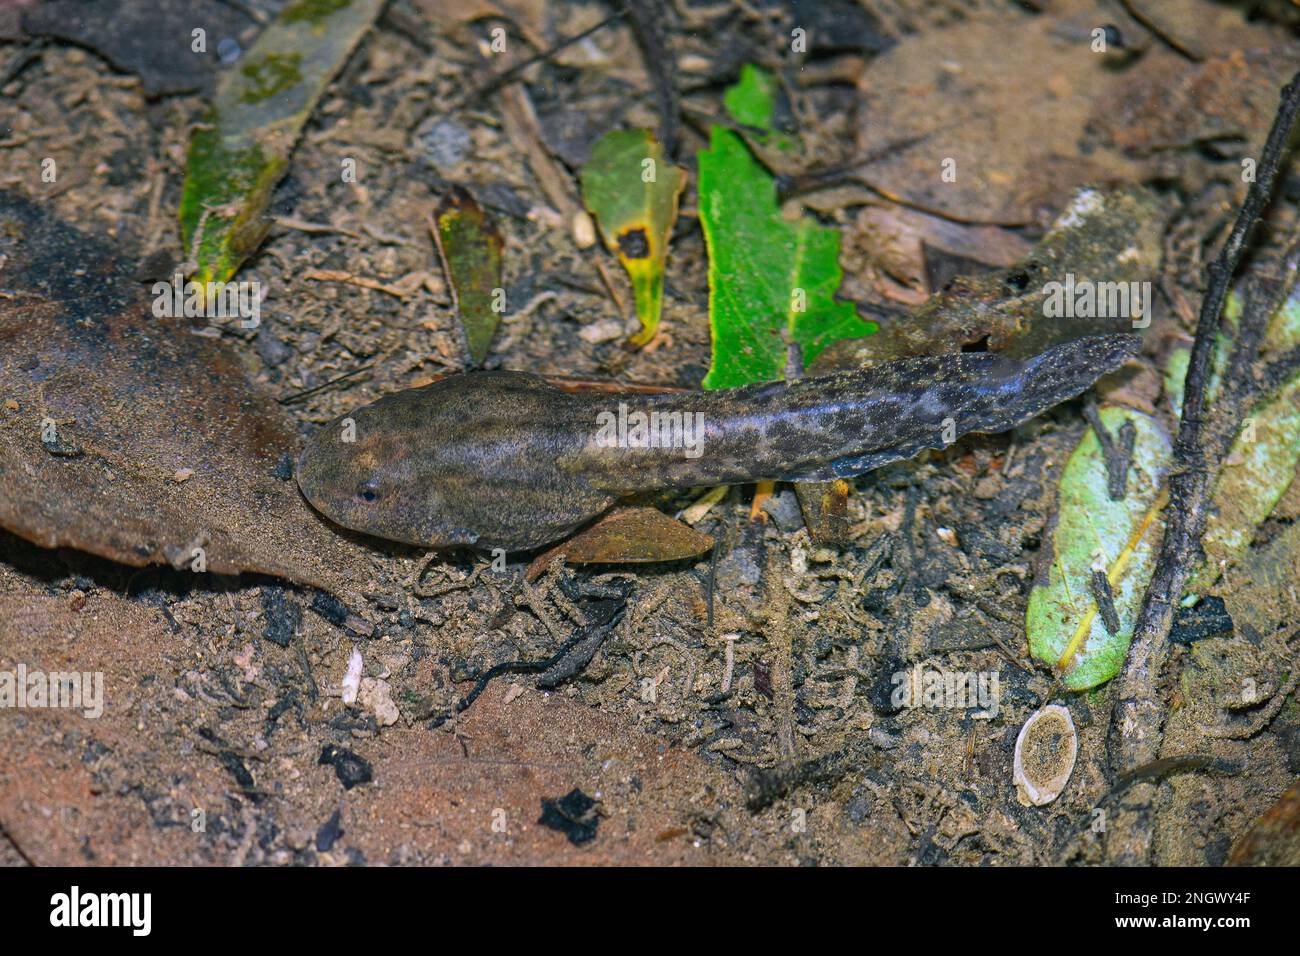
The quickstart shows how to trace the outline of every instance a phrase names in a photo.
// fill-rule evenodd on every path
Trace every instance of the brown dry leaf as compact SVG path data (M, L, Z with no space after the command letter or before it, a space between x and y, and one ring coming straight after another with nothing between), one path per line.
M316 762L323 744L335 740L328 709L309 707L301 730L281 729L262 759L240 758L254 778L256 793L246 795L198 728L211 728L238 755L249 725L215 722L213 704L182 690L194 686L193 656L156 609L109 593L92 594L79 612L63 598L42 595L0 596L0 670L102 672L103 714L92 720L74 708L8 710L0 756L0 830L36 865L233 864L259 851L237 833L278 834L271 850L283 853L291 831L307 831L303 860L312 860L311 833L341 807L343 837L331 856L355 850L368 862L585 865L740 863L747 849L742 795L738 783L694 753L641 732L632 718L615 717L556 695L511 692L505 683L494 684L458 720L458 734L432 733L422 724L384 729L381 740L350 739L346 746L373 766L373 782L344 792L332 768ZM602 815L594 841L575 847L560 833L537 825L543 799L559 798L575 787L600 798ZM711 820L735 838L700 842L692 829L696 820ZM293 673L293 650L263 643L260 652ZM206 828L195 833L190 825L195 809L206 814Z
M810 540L815 546L842 546L852 539L847 507L850 490L849 484L841 479L830 482L818 482L796 483L795 489Z
M1236 50L1167 75L1144 70L1134 76L1124 96L1097 100L1090 122L1107 144L1140 156L1214 140L1246 141L1233 146L1256 160L1276 111L1280 89L1300 65L1300 45Z
M858 148L865 155L891 142L910 143L862 168L861 178L888 197L961 221L1012 225L1041 221L1045 212L1058 210L1075 187L1133 178L1140 168L1113 153L1080 153L1093 103L1112 104L1132 82L1133 70L1113 72L1106 56L1092 52L1082 10L1066 19L1048 14L1021 19L1004 15L908 37L869 64L860 80L866 124L859 131ZM1138 68L1166 78L1185 61L1158 49L1142 59ZM1092 24L1108 23L1112 16L1095 9ZM943 175L948 159L956 179L946 182Z
M183 780L191 791L199 782L221 794L222 772L217 764L187 768L184 777L163 771L167 756L141 734L128 704L147 688L169 694L181 662L169 659L169 628L157 609L111 596L91 595L81 611L74 611L64 597L0 595L0 671L16 674L21 664L29 681L34 673L102 673L100 700L103 714L91 719L83 709L47 708L4 711L4 746L0 748L0 828L34 865L85 865L88 859L107 865L173 865L198 861L193 841L176 838L180 829L157 826L146 800L106 795L97 777L99 756L109 754L118 766L128 767L141 783L155 787L160 780Z
M205 570L218 573L261 572L347 594L368 574L367 550L330 529L306 507L291 476L299 442L292 420L246 378L237 354L217 339L189 334L186 319L154 318L143 286L131 282L110 250L15 195L0 193L0 393L18 406L0 412L0 525L43 547L73 547L130 565L169 564L178 569ZM192 473L183 484L173 479L182 469Z
M556 559L562 557L569 563L643 563L680 560L702 554L713 547L713 538L695 530L652 507L623 507L615 510L564 542L534 559L527 572L528 580L534 580Z
M871 203L859 211L846 237L846 255L861 250L875 272L885 274L876 278L877 292L908 304L921 304L932 291L927 274L927 249L939 250L952 256L993 267L1009 267L1025 256L1033 245L1015 232L995 226L961 224L900 205ZM902 291L892 283L901 283Z
M1229 866L1300 866L1300 783L1295 783L1279 799L1234 845L1228 860Z

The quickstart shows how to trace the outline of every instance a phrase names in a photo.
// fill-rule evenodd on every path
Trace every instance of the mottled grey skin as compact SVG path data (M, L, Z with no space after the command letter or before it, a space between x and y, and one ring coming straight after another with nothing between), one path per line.
M1002 432L1077 394L1135 352L1140 340L1127 334L1074 339L1022 362L989 352L913 358L827 376L727 390L654 396L563 392L530 373L480 372L452 376L427 386L386 396L327 425L308 443L297 466L300 489L318 511L344 527L396 541L433 547L459 545L520 550L553 542L609 508L621 496L635 492L772 479L814 482L858 475L970 432ZM601 412L617 414L622 401L629 411L703 413L702 454L692 459L680 448L603 447L597 443ZM355 422L355 442L342 441L346 420Z

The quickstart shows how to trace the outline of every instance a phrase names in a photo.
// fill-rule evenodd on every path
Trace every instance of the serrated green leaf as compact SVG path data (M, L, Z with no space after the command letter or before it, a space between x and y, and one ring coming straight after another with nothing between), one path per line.
M1070 690L1086 690L1115 677L1126 655L1145 590L1154 571L1156 554L1162 535L1162 510L1167 498L1165 482L1172 455L1171 443L1157 419L1125 408L1107 407L1100 411L1103 424L1114 434L1130 419L1136 430L1127 494L1116 502L1109 497L1106 465L1096 433L1090 427L1068 459L1059 482L1057 521L1051 542L1052 558L1046 583L1035 585L1030 595L1026 624L1030 648L1035 658L1051 666ZM1120 624L1116 634L1108 633L1090 588L1093 565L1106 572Z
M443 198L435 211L435 241L450 285L471 363L481 366L486 358L500 318L496 300L498 290L502 288L502 237L486 213L465 190L454 186Z
M661 317L663 293L663 277L671 232L677 217L678 201L687 179L686 171L667 162L662 147L648 129L611 132L596 143L580 175L586 208L596 217L606 247L617 255L632 281L641 331L632 340L632 344L643 345L653 337Z
M263 240L271 222L264 216L273 188L287 170L289 154L321 94L378 15L384 0L294 0L259 36L241 61L223 76L207 119L191 138L179 215L184 249L196 260L195 280L201 283L227 281Z
M712 363L703 387L713 389L781 379L786 364L788 340L799 344L805 366L836 340L872 334L877 324L859 318L853 304L834 300L841 281L838 232L805 218L792 222L780 216L773 178L757 163L739 136L715 125L709 149L699 154L699 211L709 253L710 314L713 348Z

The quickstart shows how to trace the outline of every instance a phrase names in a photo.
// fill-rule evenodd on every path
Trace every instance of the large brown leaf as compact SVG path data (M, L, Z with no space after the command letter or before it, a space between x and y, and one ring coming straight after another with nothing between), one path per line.
M1111 103L1132 81L1128 73L1116 73L1105 57L1091 51L1088 27L1109 22L1097 9L1086 18L1081 11L1026 17L1022 22L1003 16L968 22L909 37L870 63L859 81L864 103L857 144L862 153L880 152L890 143L902 144L864 167L862 180L887 196L923 210L961 221L1010 225L1041 221L1045 212L1059 209L1077 186L1133 179L1141 170L1117 154L1084 150L1087 120L1096 102ZM1171 68L1180 64L1172 53L1146 58Z
M332 531L303 503L291 475L299 440L289 416L246 378L237 354L219 340L190 334L188 320L154 318L145 286L132 282L114 253L14 194L0 193L0 526L44 547L70 546L134 566L163 563L194 570L194 550L202 547L208 572L261 572L345 593L366 574L366 549ZM43 440L42 421L55 422L56 441Z

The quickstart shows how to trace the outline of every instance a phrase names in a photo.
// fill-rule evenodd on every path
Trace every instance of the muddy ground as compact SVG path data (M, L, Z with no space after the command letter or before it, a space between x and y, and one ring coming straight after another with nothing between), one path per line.
M751 488L735 489L695 526L723 541L716 562L555 569L532 586L521 580L528 554L495 571L483 555L448 554L423 570L420 552L367 541L356 619L346 621L313 591L270 578L129 567L68 548L51 551L0 531L0 669L73 667L105 674L105 713L93 721L69 710L0 712L0 861L11 864L152 863L275 865L552 863L997 865L1105 861L1094 810L1115 784L1105 749L1113 689L1070 695L1027 653L1024 610L1055 497L1053 478L1086 426L1076 401L1003 436L980 436L857 479L849 503L850 541L836 548L810 543L790 487L780 485L764 522L750 522ZM648 349L628 350L630 292L616 262L598 249L578 249L506 127L495 97L449 113L448 107L484 70L474 41L496 21L444 28L417 4L397 3L355 53L314 114L272 203L279 224L242 274L270 289L259 330L218 329L253 380L284 401L304 437L336 414L462 365L459 332L425 220L446 183L471 184L504 233L508 310L488 366L695 388L709 366L708 285L692 182L672 246L661 335ZM183 260L176 225L189 125L203 114L201 93L147 97L139 79L73 43L14 39L0 44L0 71L31 55L0 92L0 184L139 260ZM1176 774L1160 786L1153 862L1214 866L1300 773L1300 710L1292 698L1262 731L1245 740L1203 738L1197 727L1225 719L1213 693L1243 667L1277 690L1276 661L1230 634L1174 646L1161 690L1170 712L1164 753L1209 755L1240 769ZM619 24L524 76L549 148L573 165L608 127L657 124L654 96L629 27ZM689 104L711 114L742 61L781 64L771 39L790 24L763 7L678 5L671 34ZM850 71L910 32L885 18L842 48L818 51L791 90L808 155L836 155L857 129L862 98ZM1079 758L1062 797L1042 808L1021 805L1012 778L1012 748L1026 717L1050 702L1068 706L1079 734ZM809 204L845 232L846 288L866 314L899 320L925 295L871 259L869 206L853 191ZM551 691L527 674L503 674L455 719L430 727L495 664L547 658L615 600L623 614L589 665ZM999 675L998 708L900 708L891 698L895 675L913 667ZM1205 178L1193 192L1163 184L1170 210L1207 209L1204 233L1172 235L1167 277L1197 303L1199 250L1240 195ZM553 42L608 15L599 4L552 3L534 28ZM999 229L1014 259L1065 204L1054 199L1030 220ZM362 652L366 690L357 706L343 704L340 688L353 648ZM1300 511L1293 491L1260 538L1276 538ZM684 164L704 142L689 122L682 129ZM375 280L389 292L319 276L329 271ZM671 514L699 497L692 491L655 501ZM346 156L362 171L356 183L341 183L336 170ZM63 168L57 185L38 176L47 155ZM1279 19L1257 27L1285 39L1291 27ZM911 33L940 28L918 14ZM623 303L605 288L600 261Z

